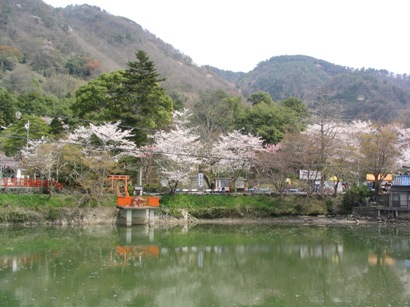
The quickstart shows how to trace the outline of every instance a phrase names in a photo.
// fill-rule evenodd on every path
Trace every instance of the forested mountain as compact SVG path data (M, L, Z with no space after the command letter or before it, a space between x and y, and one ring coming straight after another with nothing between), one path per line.
M364 69L356 69L333 64L316 58L300 55L293 56L278 56L259 63L255 69L245 74L234 74L214 68L210 68L214 74L218 74L236 84L245 95L260 91L268 92L276 102L291 96L299 98L313 108L319 96L328 101L340 104L343 111L343 115L346 120L358 119L380 121L385 122L400 121L410 125L408 108L410 101L410 75L398 75L386 70Z
M280 100L292 96L298 97L313 107L318 95L324 96L324 99L341 104L346 119L358 118L385 121L399 120L406 121L409 114L407 110L410 102L410 78L406 75L396 75L386 70L364 69L354 69L337 65L321 60L306 56L279 56L260 63L254 70L236 80L237 85L246 93L251 93L257 91L267 91L274 100Z
M410 79L405 75L398 75L384 70L348 68L303 55L274 57L258 64L255 69L247 73L226 71L207 66L200 67L194 64L191 58L146 30L140 25L126 18L111 15L97 7L88 5L70 6L63 9L55 9L40 0L0 0L0 87L17 94L36 93L42 95L52 95L60 99L72 97L78 88L103 72L109 72L126 68L128 62L134 60L136 50L144 50L156 66L158 71L167 80L161 84L174 99L189 105L201 92L208 90L222 90L246 99L248 95L259 91L268 92L276 102L294 95L313 108L318 96L341 105L345 119L368 119L384 121L398 120L410 124L408 106L410 102Z
M136 50L144 50L155 63L158 70L166 80L162 85L173 95L188 101L199 91L218 88L234 92L234 86L221 77L211 75L207 69L193 64L192 59L156 37L136 23L128 19L111 15L97 7L88 5L72 6L62 9L55 9L40 0L0 0L0 60L1 76L0 85L14 92L29 92L33 90L50 93L60 98L72 95L80 85L102 73L126 68L128 62L134 60Z

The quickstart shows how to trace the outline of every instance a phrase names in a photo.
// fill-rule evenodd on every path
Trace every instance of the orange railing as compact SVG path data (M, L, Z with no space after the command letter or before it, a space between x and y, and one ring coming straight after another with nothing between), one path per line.
M9 187L7 186L14 187L49 187L53 186L57 188L62 188L62 184L53 180L30 179L28 178L9 178L5 177L7 178L0 178L0 186L5 187Z

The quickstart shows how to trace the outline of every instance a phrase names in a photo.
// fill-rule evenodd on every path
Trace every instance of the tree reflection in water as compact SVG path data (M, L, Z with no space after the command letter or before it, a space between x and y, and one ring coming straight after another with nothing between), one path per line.
M407 305L410 298L408 286L410 262L409 230L374 226L332 226L253 225L249 226L231 225L198 225L193 227L161 229L142 227L123 228L93 227L82 229L35 228L29 229L4 229L0 236L0 277L2 302L8 306L172 306L318 306L338 306L342 305L367 306Z

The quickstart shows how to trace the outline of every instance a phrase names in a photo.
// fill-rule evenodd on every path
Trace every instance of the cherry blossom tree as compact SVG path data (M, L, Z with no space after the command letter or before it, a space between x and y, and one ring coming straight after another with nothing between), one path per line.
M348 186L354 182L360 183L363 169L361 165L360 152L360 135L371 133L375 131L375 127L373 123L369 121L354 121L349 123L343 122L339 123L338 128L338 133L336 139L336 146L332 156L330 159L332 167L331 169L332 173L337 179L337 181L334 187L334 194L337 195L337 183L342 179Z
M307 170L308 172L305 189L308 196L313 192L314 182L317 178L317 173L318 157L316 143L314 139L310 134L293 133L286 134L281 143L281 149L280 151L283 156L284 161L289 165L289 169L293 169L297 173L301 170Z
M335 175L339 178L346 180L354 180L360 182L366 173L372 173L371 168L375 169L376 166L370 167L370 163L380 163L384 159L384 175L400 170L405 172L410 163L410 129L400 124L394 124L378 125L368 121L354 121L348 123L344 122L332 123L334 127L334 142L333 149L327 153L327 176ZM318 133L320 125L310 125L304 133L307 137ZM324 130L329 129L325 125ZM379 156L375 153L379 151ZM381 166L378 171L382 171Z
M241 176L247 177L251 169L255 164L257 153L263 151L263 141L261 138L253 136L249 134L241 134L239 130L220 136L218 142L212 147L212 159L214 159L212 167L215 174L224 174L232 176L235 182Z
M332 145L326 153L326 164L325 175L331 176L334 175L338 178L353 178L353 173L355 173L359 182L361 173L369 174L373 174L375 178L376 192L380 183L388 173L396 171L400 165L403 166L409 161L410 137L409 131L401 126L392 124L380 126L370 122L357 122L345 123L341 122L333 125L333 140ZM304 134L308 135L312 135L316 134L320 131L319 126L310 125ZM327 131L328 127L324 127L323 130ZM335 192L337 187L336 182Z
M256 161L256 165L255 170L265 178L269 179L269 182L273 184L275 188L277 193L281 194L285 190L288 185L287 178L292 177L292 173L294 173L294 163L293 156L289 155L284 144L280 143L276 145L269 144L264 147L263 151L260 152Z
M12 157L8 157L2 152L0 152L0 179L1 181L3 177L6 170L14 172L18 167L19 163L18 163L17 159L11 158Z
M397 162L398 168L403 172L407 172L410 167L410 128L407 128L402 125L394 125L392 128L396 130L397 136L397 148L400 152L400 155Z
M397 132L392 126L383 126L382 127L378 127L371 133L364 133L359 135L360 147L360 165L366 172L373 175L375 179L375 191L377 196L380 188L380 182L382 182L386 176L397 168L397 163L401 155L401 153L397 145L397 141L398 137Z
M50 142L50 140L44 138L39 140L29 140L26 148L21 150L22 162L25 167L32 170L34 174L49 181L53 179L59 182L59 174L62 167L64 167L65 163L62 158L62 149L64 144L60 142Z
M86 127L79 127L69 134L64 142L65 146L64 157L66 163L64 169L66 179L72 181L76 184L80 185L90 195L94 197L104 194L107 186L107 179L109 175L120 171L118 161L123 157L131 154L136 147L134 143L127 139L132 136L131 130L127 129L120 129L120 121L113 123L104 123L100 125L95 125L91 124Z
M142 184L143 179L148 185L151 181L150 179L152 173L156 178L156 165L155 160L157 149L154 145L144 145L146 146L141 146L132 151L130 156L136 158L131 161L139 172L138 177Z
M152 148L156 155L155 159L160 175L163 179L167 180L170 187L171 194L174 194L178 184L188 184L192 176L198 171L198 167L201 163L203 159L198 155L201 145L199 141L199 136L195 133L193 128L187 127L188 123L187 116L189 116L189 111L185 110L182 112L174 111L173 126L169 131L157 131L153 137L154 144Z
M303 133L306 137L305 142L310 142L310 147L309 151L313 157L311 168L320 172L320 190L323 197L324 190L325 178L334 178L333 185L334 195L336 195L341 180L348 180L353 178L353 173L358 176L357 172L359 168L358 165L359 134L371 132L373 128L371 123L358 121L349 123L332 121L319 121L318 123L309 125Z
M136 144L129 140L133 135L131 129L120 129L121 122L118 121L114 123L104 123L101 125L92 125L91 122L89 126L81 126L74 130L68 137L68 142L83 145L85 150L95 147L99 147L112 153L116 159L131 152L136 148Z

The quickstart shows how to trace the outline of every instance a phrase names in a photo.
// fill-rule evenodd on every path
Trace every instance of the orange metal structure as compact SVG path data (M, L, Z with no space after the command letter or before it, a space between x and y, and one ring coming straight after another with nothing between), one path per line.
M159 207L159 198L157 197L148 196L138 197L130 196L127 188L130 177L127 175L110 175L111 181L111 188L116 190L117 198L117 206L120 207L133 206L134 204L137 206L144 206ZM117 183L118 181L122 182L122 185Z

